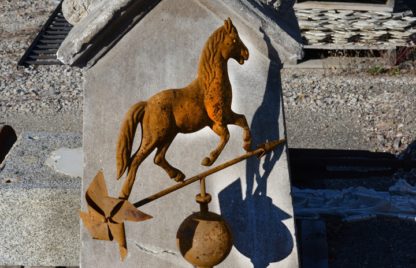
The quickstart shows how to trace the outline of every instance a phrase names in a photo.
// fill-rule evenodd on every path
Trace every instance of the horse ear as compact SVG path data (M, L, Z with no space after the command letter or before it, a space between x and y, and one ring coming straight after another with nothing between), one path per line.
M227 20L224 21L224 25L225 29L227 32L227 33L231 33L232 27L233 25L231 20L228 16Z

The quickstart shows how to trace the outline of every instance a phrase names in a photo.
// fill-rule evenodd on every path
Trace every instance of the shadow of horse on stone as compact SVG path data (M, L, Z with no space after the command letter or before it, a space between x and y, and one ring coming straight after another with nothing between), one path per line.
M197 78L186 87L181 89L169 89L158 93L146 101L139 102L132 106L126 114L123 120L118 139L116 156L117 172L118 180L128 168L127 177L120 194L120 198L128 199L134 183L138 167L142 162L153 150L158 149L153 162L165 170L170 177L176 181L181 181L186 177L181 171L169 164L165 158L166 153L175 136L179 133L190 133L195 132L207 126L211 128L220 138L218 146L206 157L202 160L201 164L207 166L212 165L218 157L228 141L230 136L227 124L233 124L243 128L243 148L248 152L251 144L251 136L245 115L234 113L231 108L232 98L232 90L228 75L227 66L228 59L233 58L242 65L249 56L249 51L239 37L238 32L229 17L221 27L216 30L208 39L201 54L198 69ZM142 136L140 147L131 157L133 141L136 129L141 122Z

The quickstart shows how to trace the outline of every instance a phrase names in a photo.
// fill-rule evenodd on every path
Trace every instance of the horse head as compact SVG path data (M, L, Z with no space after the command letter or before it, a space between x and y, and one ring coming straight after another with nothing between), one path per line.
M227 60L230 58L234 59L242 65L246 59L248 61L249 53L247 48L241 40L238 34L237 30L229 17L224 23L223 30L224 28L225 33L222 44L220 48L221 54L224 59Z

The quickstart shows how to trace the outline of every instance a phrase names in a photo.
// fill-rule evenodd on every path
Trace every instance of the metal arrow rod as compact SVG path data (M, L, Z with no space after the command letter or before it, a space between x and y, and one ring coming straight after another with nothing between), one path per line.
M166 195L182 188L190 184L200 180L212 174L222 170L237 163L249 158L253 156L258 156L259 158L273 150L279 145L284 143L286 139L279 139L281 140L276 140L265 143L261 145L255 150L249 152L226 162L185 180L165 189L157 193L147 197L133 204L137 208L156 200Z

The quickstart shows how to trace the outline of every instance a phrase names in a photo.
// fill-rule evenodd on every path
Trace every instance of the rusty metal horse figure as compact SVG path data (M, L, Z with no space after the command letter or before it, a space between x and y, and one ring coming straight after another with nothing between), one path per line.
M218 145L209 155L203 159L201 164L207 166L212 165L219 155L228 141L230 136L227 125L232 124L243 127L243 148L248 152L251 144L251 136L245 115L234 113L231 108L232 96L232 90L227 71L227 62L231 57L241 64L249 58L249 51L240 39L237 30L229 17L221 27L216 30L208 39L203 49L199 62L197 78L183 89L169 89L158 93L145 102L139 102L132 106L126 114L123 120L118 139L116 158L118 180L128 168L128 174L120 194L120 198L128 199L135 179L138 167L147 156L157 147L157 152L153 162L165 170L171 178L177 181L182 181L186 176L179 170L171 166L164 157L172 141L178 133L192 133L208 126L221 138ZM137 126L141 122L142 138L139 149L131 156L133 140Z

